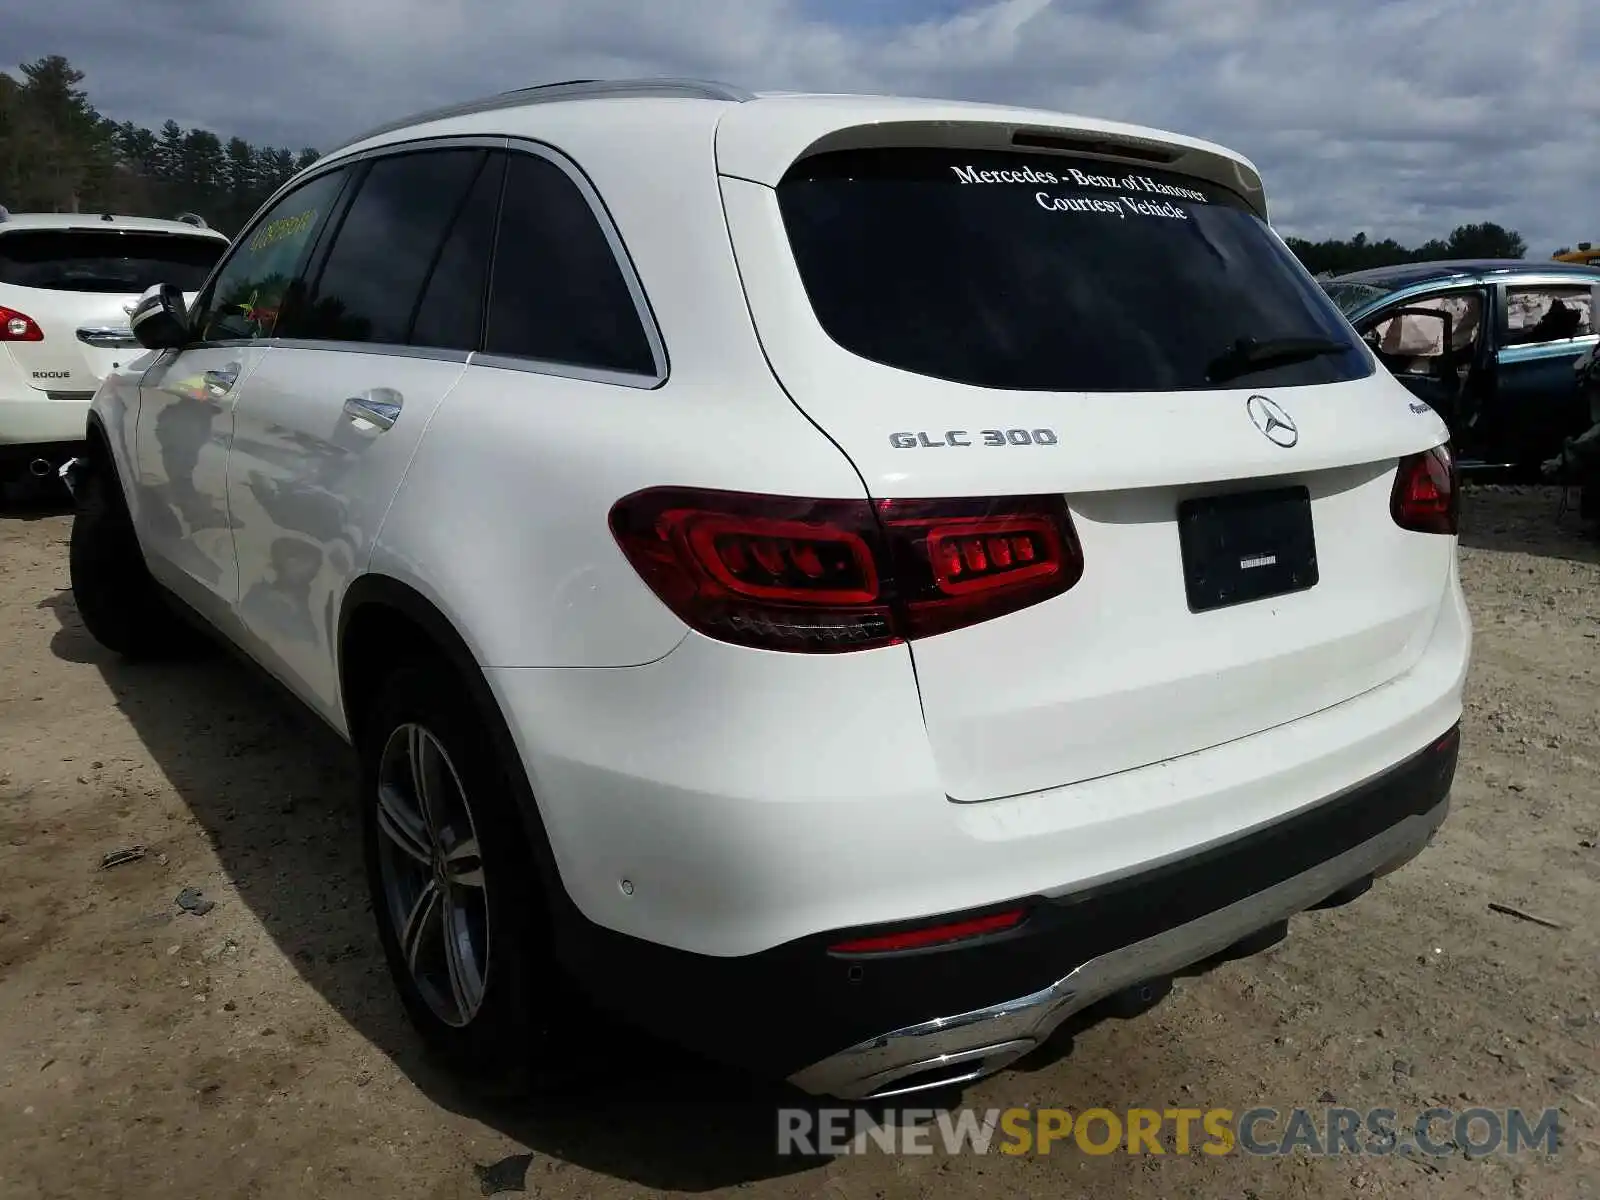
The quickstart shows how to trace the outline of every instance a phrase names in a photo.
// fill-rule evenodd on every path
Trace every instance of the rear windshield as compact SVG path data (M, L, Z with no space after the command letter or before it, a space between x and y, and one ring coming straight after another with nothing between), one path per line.
M951 150L895 149L829 153L802 160L778 186L780 208L794 255L816 316L833 340L856 355L921 375L1000 389L1116 392L1323 384L1364 377L1375 369L1337 308L1243 199L1220 187L1153 168L1057 156Z
M0 283L59 291L137 294L156 284L169 283L186 292L198 290L228 243L219 238L139 231L73 230L20 230L0 235Z

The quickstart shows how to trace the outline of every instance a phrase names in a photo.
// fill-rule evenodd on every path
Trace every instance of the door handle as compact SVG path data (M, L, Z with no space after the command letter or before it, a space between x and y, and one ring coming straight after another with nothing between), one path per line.
M348 397L343 403L343 410L346 416L368 422L382 431L392 428L398 419L402 408L402 395L392 389L379 388L360 396Z
M237 382L240 366L236 363L230 363L222 368L204 372L203 379L207 385L229 390Z

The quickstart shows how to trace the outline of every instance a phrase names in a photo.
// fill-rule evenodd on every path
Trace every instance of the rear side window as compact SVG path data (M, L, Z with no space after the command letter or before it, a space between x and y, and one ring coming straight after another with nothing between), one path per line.
M1592 291L1587 287L1559 286L1507 287L1506 331L1502 339L1504 345L1527 345L1558 341L1585 336L1595 332Z
M633 294L611 244L584 194L562 168L542 157L519 152L509 159L493 271L485 345L486 353L643 376L656 375L657 364Z
M449 149L404 154L376 161L366 175L335 234L308 303L278 335L320 340L405 345L428 279L488 154L480 149Z
M21 230L0 234L0 283L16 286L87 293L136 294L158 284L171 283L187 293L198 290L229 244L219 238L139 231L65 229L61 230Z
M1322 384L1364 377L1375 369L1339 310L1239 196L1215 185L1141 165L1015 153L896 149L830 153L800 161L778 187L779 205L796 262L818 321L835 342L859 356L914 373L983 387L1023 390L1122 392Z

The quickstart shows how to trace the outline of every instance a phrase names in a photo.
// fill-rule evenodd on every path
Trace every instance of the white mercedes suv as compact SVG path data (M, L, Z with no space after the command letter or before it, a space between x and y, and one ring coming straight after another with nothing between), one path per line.
M972 1079L1017 1060L1070 1014L1279 934L1293 912L1346 901L1422 849L1447 812L1471 634L1458 577L1455 472L1442 421L1387 374L1272 230L1257 170L1233 152L1179 135L1042 111L908 99L751 94L713 83L650 81L547 85L393 123L321 159L270 199L187 307L174 287L152 289L132 321L149 354L112 371L94 400L71 550L73 588L86 626L112 650L147 656L181 643L186 616L233 643L356 747L373 905L398 992L428 1043L475 1076L525 1079L592 1027L573 1005L595 1005L681 1043L827 1096L882 1097Z
M128 330L133 303L154 283L168 283L189 294L198 289L229 244L227 237L196 218L165 220L98 214L14 214L0 208L0 486L26 475L50 476L80 448L90 401L103 377L143 352Z

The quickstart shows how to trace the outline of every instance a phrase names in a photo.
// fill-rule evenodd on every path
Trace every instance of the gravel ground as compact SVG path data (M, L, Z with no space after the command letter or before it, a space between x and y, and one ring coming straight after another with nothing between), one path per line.
M1600 546L1556 524L1553 491L1477 488L1468 493L1462 562L1478 633L1454 812L1432 849L1348 908L1296 918L1291 938L1263 954L1185 981L1153 1012L1088 1028L966 1093L966 1104L1128 1108L1293 1106L1562 1108L1560 1155L1443 1159L1087 1155L1071 1148L1045 1156L777 1157L773 1089L623 1039L600 1051L587 1081L537 1107L489 1110L466 1099L420 1061L385 978L364 904L345 755L226 660L134 669L100 652L80 626L67 588L66 517L28 513L0 520L0 665L0 1197L474 1197L492 1190L480 1169L515 1155L503 1177L534 1195L615 1197L713 1191L765 1197L1190 1196L1600 1197L1600 703ZM174 904L184 887L215 904L201 916ZM142 845L142 859L100 870L104 854ZM1505 904L1560 928L1494 911Z

